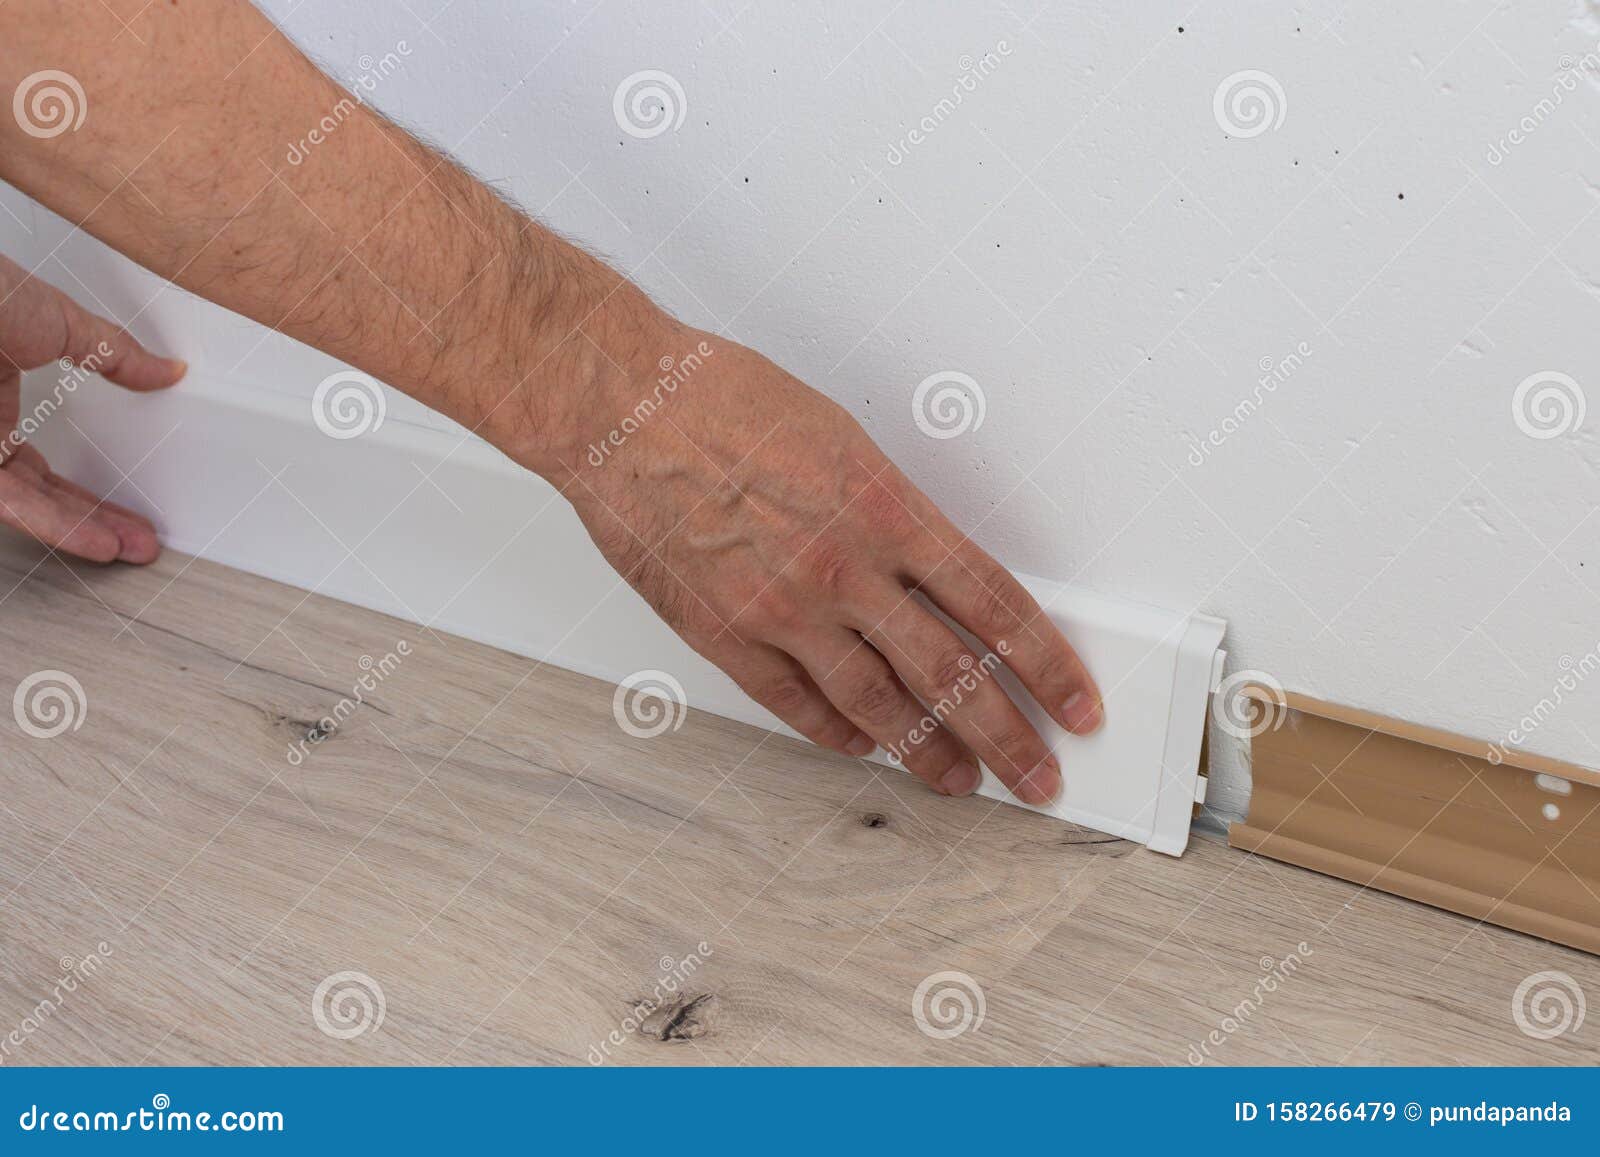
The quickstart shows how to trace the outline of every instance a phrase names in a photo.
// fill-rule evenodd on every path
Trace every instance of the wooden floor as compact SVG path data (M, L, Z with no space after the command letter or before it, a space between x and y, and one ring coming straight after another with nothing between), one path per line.
M81 683L87 707L61 735L36 739L0 709L0 1063L960 1064L1593 1063L1600 1059L1600 1017L1547 1041L1519 1029L1512 996L1529 975L1552 970L1600 1000L1600 962L1583 954L1197 840L1179 861L987 800L939 800L909 778L692 711L680 730L637 739L616 725L610 685L172 553L148 569L71 567L9 538L0 543L0 699L37 671L63 672ZM297 762L288 755L344 699L354 710ZM36 732L51 727L37 694L52 677L35 682L19 713ZM391 652L400 662L354 704L355 681ZM912 1011L922 985L925 1027Z

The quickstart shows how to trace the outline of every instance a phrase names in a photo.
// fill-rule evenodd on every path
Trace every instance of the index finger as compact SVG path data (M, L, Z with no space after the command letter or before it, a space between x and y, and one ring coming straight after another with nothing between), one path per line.
M139 392L158 390L171 386L184 376L188 365L181 360L159 356L149 351L126 330L88 311L64 295L60 295L66 323L66 334L62 356L83 369L99 374L117 385Z
M1034 698L1063 727L1078 735L1089 735L1101 726L1105 714L1100 691L1078 655L1035 599L1008 570L964 538L958 547L930 566L918 579L918 587L946 614L992 649L1002 649L1006 662Z

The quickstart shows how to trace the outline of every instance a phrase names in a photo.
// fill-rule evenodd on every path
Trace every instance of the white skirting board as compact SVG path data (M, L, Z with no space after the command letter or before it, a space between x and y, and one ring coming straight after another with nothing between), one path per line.
M682 686L688 705L759 726L788 731L714 667L687 648L607 566L566 502L554 490L480 441L392 419L358 437L336 440L314 427L309 401L256 390L224 389L201 380L159 395L132 396L95 380L79 389L35 439L58 470L153 516L171 547L418 623L412 645L433 644L435 631L456 634L615 683L646 669L667 672ZM1221 670L1222 621L1110 600L1041 580L1023 579L1088 663L1106 697L1106 725L1092 738L1069 736L1048 719L1003 669L996 674L1059 753L1066 787L1048 813L1177 855L1186 845L1193 806L1206 784L1198 772L1209 697ZM1002 798L1000 783L986 771L982 794Z

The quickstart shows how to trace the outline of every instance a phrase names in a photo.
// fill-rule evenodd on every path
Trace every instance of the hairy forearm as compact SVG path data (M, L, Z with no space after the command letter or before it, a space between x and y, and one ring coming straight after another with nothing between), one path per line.
M73 74L83 85L88 117L71 131L33 135L0 117L0 175L149 267L210 298L335 354L461 421L561 487L605 557L683 638L803 735L856 756L883 745L940 793L964 796L978 786L980 758L1022 799L1042 805L1060 790L1060 768L1048 745L996 680L963 683L980 662L949 621L1000 655L1062 728L1087 735L1103 716L1097 689L1071 648L1013 577L970 542L900 473L845 410L748 348L674 324L619 275L550 234L328 81L243 0L0 0L0 92L47 68ZM6 468L0 484L53 510L56 522L33 532L66 544L89 496L53 490L42 457ZM140 560L155 556L153 526L109 526L79 554ZM937 721L922 706L953 699L960 706Z
M254 8L240 0L185 0L178 5L92 0L10 0L0 15L10 47L0 56L0 85L9 93L42 69L62 70L82 84L86 113L78 129L45 136L28 130L28 119L0 118L0 175L75 224L183 287L346 360L489 437L546 474L558 473L567 449L555 434L582 405L589 380L623 370L666 322L626 280L507 205L477 180L380 116L320 72Z

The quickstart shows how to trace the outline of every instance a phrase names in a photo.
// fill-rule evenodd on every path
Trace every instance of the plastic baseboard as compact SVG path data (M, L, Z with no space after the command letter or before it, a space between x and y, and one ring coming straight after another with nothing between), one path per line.
M1254 688L1245 692L1260 705L1252 745L1253 788L1248 817L1229 831L1233 846L1591 952L1600 952L1600 772L1276 689Z

